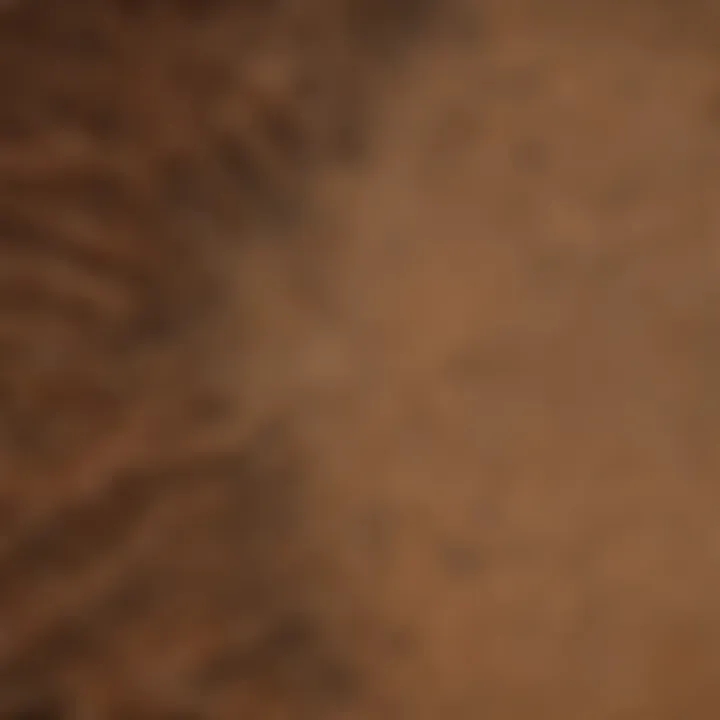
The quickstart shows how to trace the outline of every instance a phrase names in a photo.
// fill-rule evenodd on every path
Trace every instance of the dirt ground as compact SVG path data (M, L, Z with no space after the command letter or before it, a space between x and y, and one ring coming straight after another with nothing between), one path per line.
M325 294L288 290L294 300L257 311L268 345L258 344L253 388L282 402L298 398L315 530L327 548L327 621L361 681L341 718L649 720L716 717L720 710L720 409L717 378L720 356L720 15L712 3L584 3L499 0L473 3L470 14L393 80L370 160L329 177L318 232L327 234L321 261L311 262ZM291 380L268 361L268 347L296 368Z
M469 0L463 12L444 19L382 82L381 100L369 115L370 133L362 149L323 173L314 203L289 241L268 226L245 251L234 283L243 348L217 367L241 401L244 428L266 462L282 461L292 445L293 505L289 518L261 503L278 554L302 554L300 574L259 592L257 604L284 607L269 655L239 655L203 685L217 694L195 717L259 720L708 720L720 716L720 75L720 6L711 2L523 0ZM81 668L70 686L120 682L119 668L149 685L180 679L206 637L180 600L173 626L169 600L191 598L220 583L243 550L229 542L260 543L254 565L274 565L263 540L228 531L224 504L208 492L190 496L214 518L218 537L197 550L194 515L138 567L157 568L168 548L189 565L214 560L201 574L137 572L160 599L142 623L132 613L93 620L92 656L75 634L52 642L60 664ZM0 616L15 633L30 595L15 595L3 554ZM120 559L123 576L159 535L150 531ZM238 643L253 634L254 613L242 604L245 626L231 623ZM0 670L20 651L2 641ZM112 582L101 572L87 586L96 593ZM16 718L61 718L50 709ZM26 575L26 587L40 586L39 575ZM269 483L264 495L289 491ZM120 603L140 602L130 591Z

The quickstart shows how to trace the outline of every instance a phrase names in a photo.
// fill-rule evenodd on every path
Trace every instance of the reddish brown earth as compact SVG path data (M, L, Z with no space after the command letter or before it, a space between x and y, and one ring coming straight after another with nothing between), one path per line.
M141 566L160 575L147 619L98 617L87 653L56 652L53 667L25 671L30 687L61 686L64 693L119 697L132 708L137 695L195 709L199 718L387 720L708 720L720 716L720 12L711 2L471 0L461 16L445 19L399 63L380 76L363 149L324 171L305 221L278 239L275 225L256 231L239 264L225 329L242 326L241 349L227 351L214 371L243 409L231 434L250 447L259 500L237 500L234 490L189 494L211 520L186 524L164 535ZM193 663L217 637L206 628L224 613L220 633L230 647L204 676ZM240 577L263 575L251 602L227 590ZM173 477L151 501L172 502ZM225 531L239 519L260 532ZM83 718L109 717L110 710L87 710ZM227 498L246 506L233 516Z

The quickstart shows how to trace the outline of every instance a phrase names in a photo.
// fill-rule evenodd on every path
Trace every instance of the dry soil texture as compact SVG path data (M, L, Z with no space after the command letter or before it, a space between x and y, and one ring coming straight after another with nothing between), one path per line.
M260 605L282 606L258 652L228 656L201 680L182 652L202 652L203 643L187 643L172 656L156 650L178 633L200 632L190 611L173 628L127 647L108 667L131 667L134 685L150 695L172 695L188 676L186 704L204 718L386 720L706 720L720 716L720 8L710 1L469 0L462 12L443 19L390 70L379 73L367 119L366 143L321 173L302 221L288 231L263 225L243 252L228 321L242 327L242 341L216 370L241 401L243 432L257 466L282 462L293 479L263 491L291 494L290 521L271 503L264 503L265 534L224 534L199 555L246 563L248 541L278 553L301 548L299 568L262 590ZM88 660L66 686L87 690L100 670ZM169 571L175 589L149 586L170 604L193 593ZM240 603L244 616L229 644L253 635L253 610ZM94 646L122 642L115 631L96 620ZM210 587L230 577L221 562L199 578ZM231 522L212 495L197 493L223 523ZM167 552L190 553L189 545L170 533ZM277 563L255 547L252 564Z

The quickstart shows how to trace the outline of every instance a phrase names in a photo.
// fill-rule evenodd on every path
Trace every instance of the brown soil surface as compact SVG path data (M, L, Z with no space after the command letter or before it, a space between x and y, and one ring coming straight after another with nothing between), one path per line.
M347 632L346 653L363 668L362 707L346 714L351 718L574 720L715 718L720 712L720 119L720 17L711 3L597 3L501 1L477 3L481 16L429 52L393 84L392 99L371 163L332 180L327 203L338 239L321 272L332 289L332 318L303 349L313 401L303 407L306 441L313 451L319 534L327 539L337 574L330 609Z
M286 503L264 502L192 491L188 500L211 518L212 531L191 519L156 545L153 533L119 557L124 567L137 563L154 600L144 625L129 610L119 630L98 614L91 654L78 653L72 672L24 669L24 678L57 678L60 686L103 694L117 679L116 695L131 704L133 691L167 699L188 676L187 705L201 718L393 720L710 720L720 716L720 14L713 2L521 0L470 0L462 15L445 20L384 78L365 148L323 173L313 208L288 242L263 229L245 251L234 284L244 343L221 366L243 406L243 430L252 433L254 465L290 464L293 483L263 485L264 494L286 494ZM217 639L204 626L240 610L244 620L221 624L231 646L263 634L269 612L271 630L255 655L227 652L202 682L188 657ZM197 592L235 581L219 560L275 568L279 554L293 566L252 586L253 603L213 589L211 601L195 603ZM253 507L262 531L235 531L227 498ZM106 577L96 572L91 588L105 587ZM184 571L167 554L188 558ZM13 658L1 646L0 669ZM283 474L260 470L262 482ZM32 718L61 718L50 709Z

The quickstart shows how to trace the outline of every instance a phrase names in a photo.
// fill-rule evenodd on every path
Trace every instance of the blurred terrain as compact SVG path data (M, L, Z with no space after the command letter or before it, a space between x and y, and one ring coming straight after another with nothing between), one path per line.
M196 486L181 464L169 464L162 483L149 485L144 501L169 508L182 488L181 524L157 512L163 526L110 558L124 569L111 581L95 571L89 592L122 587L85 628L29 645L8 644L0 659L11 685L39 699L41 687L61 687L61 697L89 696L72 711L38 707L32 718L110 718L109 697L116 717L383 720L709 720L720 715L720 44L720 7L710 2L521 0L470 0L417 32L400 59L379 55L352 76L364 94L353 115L364 131L312 175L312 188L291 217L255 225L236 262L223 269L229 290L210 376L240 407L217 443L206 427L201 447L242 445L240 469L227 480L220 461L199 467ZM0 605L2 623L18 627L26 599ZM221 217L223 234L235 223L231 204L202 206ZM8 588L19 561L0 560L0 595ZM161 450L170 456L184 444L167 431ZM133 499L106 500L107 517ZM139 435L158 435L151 415ZM80 526L68 521L58 531L60 539ZM217 225L207 221L198 237L211 237ZM51 587L37 576L21 587ZM133 694L147 699L149 710L137 709ZM80 543L96 543L89 529Z

